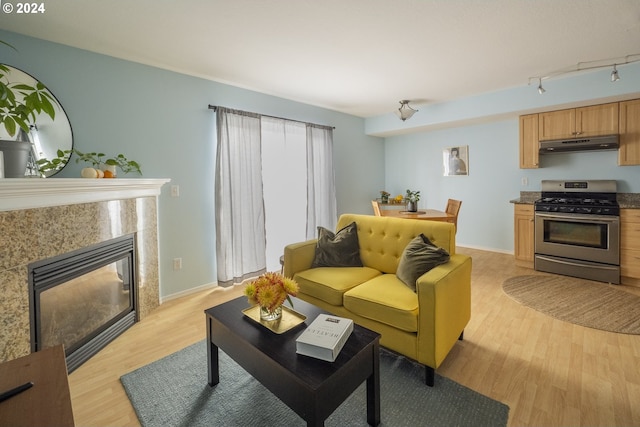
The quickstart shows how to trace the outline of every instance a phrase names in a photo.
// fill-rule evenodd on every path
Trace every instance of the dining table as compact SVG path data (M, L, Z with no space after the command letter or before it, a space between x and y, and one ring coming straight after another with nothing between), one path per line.
M381 216L388 217L392 217L408 219L428 220L455 223L455 215L447 213L447 212L434 209L422 209L415 212L405 211L407 210L390 209L385 210L381 210Z

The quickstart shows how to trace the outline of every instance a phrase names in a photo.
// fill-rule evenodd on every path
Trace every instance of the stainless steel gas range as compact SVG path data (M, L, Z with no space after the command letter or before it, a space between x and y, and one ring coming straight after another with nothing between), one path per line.
M535 270L560 274L616 284L620 284L619 206L617 200L617 184L615 180L596 180L574 181L542 180L541 198L534 203L535 215Z

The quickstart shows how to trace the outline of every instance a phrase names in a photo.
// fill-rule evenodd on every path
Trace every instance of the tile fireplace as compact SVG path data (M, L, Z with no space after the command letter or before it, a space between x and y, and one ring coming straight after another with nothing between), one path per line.
M0 296L0 362L15 359L40 348L32 348L32 317L30 313L34 298L29 291L29 266L45 260L60 258L84 249L98 247L103 243L130 237L133 246L130 264L131 278L122 277L125 262L120 259L107 263L98 274L110 274L113 280L107 291L112 299L128 298L135 312L124 316L142 319L159 305L157 198L166 179L83 179L50 178L46 179L0 179ZM128 280L135 289L132 293L121 292ZM77 344L65 342L65 351ZM129 310L116 304L116 310ZM120 291L115 285L117 281Z

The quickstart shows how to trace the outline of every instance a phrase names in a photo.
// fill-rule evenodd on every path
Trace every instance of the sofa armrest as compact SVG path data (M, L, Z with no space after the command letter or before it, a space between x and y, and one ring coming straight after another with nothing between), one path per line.
M434 268L420 277L416 282L419 305L418 334L418 358L420 362L436 368L440 365L463 331L470 319L471 313L471 272L472 262L471 257L460 254L451 255L450 261Z
M315 250L317 242L317 239L312 239L307 241L291 244L284 247L284 261L283 272L284 276L292 278L296 273L311 268L315 255Z

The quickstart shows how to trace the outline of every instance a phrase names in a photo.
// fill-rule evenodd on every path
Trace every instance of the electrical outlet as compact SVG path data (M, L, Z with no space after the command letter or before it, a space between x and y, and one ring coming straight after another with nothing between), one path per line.
M526 187L527 185L528 187L528 178L526 177L522 177L521 180L521 185Z
M174 258L173 261L173 268L174 270L178 270L182 269L182 258Z
M179 186L177 185L172 185L171 188L171 197L179 197L180 193Z

